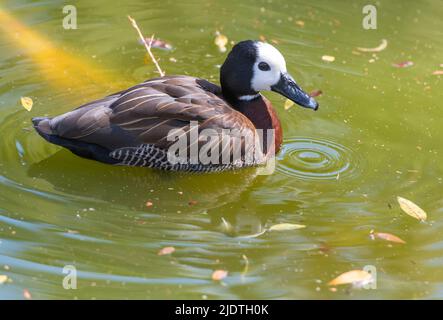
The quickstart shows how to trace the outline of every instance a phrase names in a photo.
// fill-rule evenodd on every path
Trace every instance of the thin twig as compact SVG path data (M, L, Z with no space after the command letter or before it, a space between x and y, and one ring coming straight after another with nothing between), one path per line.
M132 17L128 15L128 19L129 19L132 25L136 30L138 33L140 39L144 45L146 49L158 71L162 78L165 74L162 70L159 64L153 54L151 50L151 46L154 39L154 35L152 35L149 44L146 41L141 31L138 26L136 21Z

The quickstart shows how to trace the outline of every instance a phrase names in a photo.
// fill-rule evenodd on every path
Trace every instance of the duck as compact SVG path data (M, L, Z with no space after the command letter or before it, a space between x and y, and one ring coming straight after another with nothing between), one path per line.
M317 111L319 103L303 90L287 71L285 59L278 49L268 43L254 40L245 40L234 45L220 68L220 86L198 77L183 75L173 75L153 78L124 90L85 104L69 112L53 117L37 117L32 119L33 126L39 135L47 141L65 148L78 156L112 165L146 167L165 170L195 172L209 172L231 170L246 167L263 165L280 150L283 139L282 127L276 111L270 101L260 92L273 91L303 107ZM206 135L202 132L211 132Z

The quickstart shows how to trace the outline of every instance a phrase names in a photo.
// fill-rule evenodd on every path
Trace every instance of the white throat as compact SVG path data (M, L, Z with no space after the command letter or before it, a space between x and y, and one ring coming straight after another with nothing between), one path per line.
M258 93L254 95L245 95L238 97L239 100L244 101L250 101L255 99L259 97L261 95Z

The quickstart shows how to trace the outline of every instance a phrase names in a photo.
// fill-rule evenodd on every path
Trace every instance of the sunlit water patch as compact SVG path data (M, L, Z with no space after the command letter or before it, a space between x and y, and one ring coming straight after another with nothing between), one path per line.
M301 137L285 140L278 158L278 163L277 170L283 174L305 180L330 180L353 176L357 175L360 161L357 155L350 149L336 142L320 139Z

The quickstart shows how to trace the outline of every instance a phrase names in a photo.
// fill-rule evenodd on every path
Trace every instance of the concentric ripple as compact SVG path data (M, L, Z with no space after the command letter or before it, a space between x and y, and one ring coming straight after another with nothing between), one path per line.
M278 156L278 160L277 171L289 176L295 177L304 180L330 180L353 176L356 174L359 163L359 159L352 150L342 145L332 141L314 138L299 137L288 139L284 141L281 151Z

